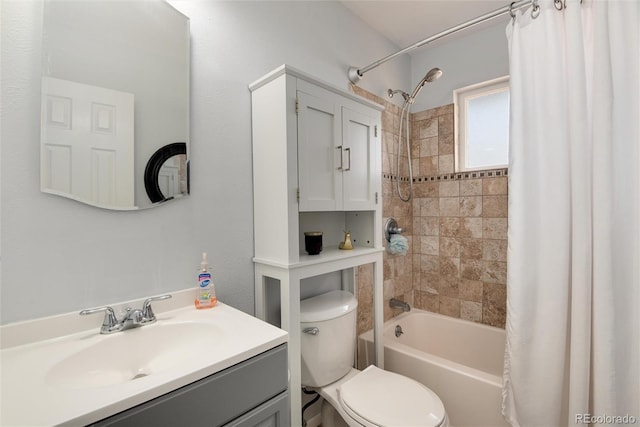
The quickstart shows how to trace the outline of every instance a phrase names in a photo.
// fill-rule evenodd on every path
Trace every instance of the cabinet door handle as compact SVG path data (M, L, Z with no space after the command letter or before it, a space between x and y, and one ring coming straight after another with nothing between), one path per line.
M335 148L338 150L340 150L340 166L336 169L341 170L343 169L343 147L342 145Z
M350 171L351 169L351 149L349 148L345 148L345 152L346 150L348 154L348 166L345 170L344 168L345 171Z

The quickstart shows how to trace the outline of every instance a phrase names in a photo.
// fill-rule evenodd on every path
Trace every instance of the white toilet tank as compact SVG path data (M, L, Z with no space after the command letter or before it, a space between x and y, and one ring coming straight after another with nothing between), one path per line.
M357 301L351 293L344 291L333 291L306 299L301 301L300 306L301 348L301 382L303 386L320 387L330 384L347 374L353 366L356 329L356 315Z

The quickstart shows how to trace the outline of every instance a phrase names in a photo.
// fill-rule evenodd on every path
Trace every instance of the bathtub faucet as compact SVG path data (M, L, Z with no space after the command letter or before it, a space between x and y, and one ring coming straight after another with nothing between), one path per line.
M405 302L395 298L391 298L389 301L389 306L392 308L397 308L401 309L405 312L407 312L411 309L408 303Z

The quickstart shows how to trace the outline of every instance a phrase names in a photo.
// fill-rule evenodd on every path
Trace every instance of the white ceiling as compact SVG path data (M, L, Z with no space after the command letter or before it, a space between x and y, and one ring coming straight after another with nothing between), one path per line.
M509 5L510 0L415 0L411 1L403 0L341 0L344 5L360 18L401 48L405 48L431 36L470 20ZM491 20L485 24L481 24L457 34L462 35L496 24L501 20L505 21L509 18L508 14ZM436 41L429 45L436 45Z

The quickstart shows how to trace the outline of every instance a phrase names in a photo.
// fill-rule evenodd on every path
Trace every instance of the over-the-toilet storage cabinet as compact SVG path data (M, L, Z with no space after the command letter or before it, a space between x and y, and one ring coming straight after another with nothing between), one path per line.
M289 364L292 425L301 425L300 338L300 280L332 272L343 271L343 286L353 292L352 269L360 265L373 264L374 290L374 324L377 364L382 367L382 279L381 120L382 106L321 81L289 66L283 65L249 86L252 93L252 126L253 154L256 316L267 321L267 281L279 283L280 298L280 326L289 332ZM304 231L323 231L323 251L318 255L308 256L304 250ZM354 250L338 250L338 243L343 240L345 231L350 231Z

